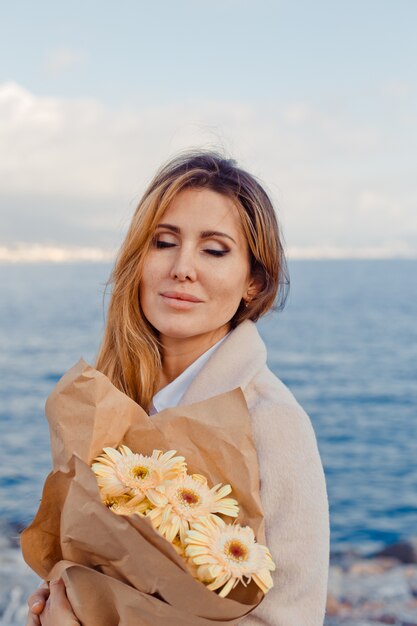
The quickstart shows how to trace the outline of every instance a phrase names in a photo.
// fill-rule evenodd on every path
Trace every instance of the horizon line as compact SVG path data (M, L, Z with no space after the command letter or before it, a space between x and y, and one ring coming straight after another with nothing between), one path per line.
M5 264L32 263L105 262L115 261L118 249L93 246L69 246L53 244L43 244L35 243L31 244L20 242L10 245L0 245L0 263ZM362 260L417 259L417 251L403 244L395 245L388 246L371 246L360 248L329 246L288 246L285 251L286 256L289 261L294 260Z

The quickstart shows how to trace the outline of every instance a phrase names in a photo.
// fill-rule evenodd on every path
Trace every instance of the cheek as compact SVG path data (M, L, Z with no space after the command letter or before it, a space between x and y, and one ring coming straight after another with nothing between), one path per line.
M151 293L157 289L158 283L162 275L162 271L161 264L155 261L151 256L144 265L142 270L141 291L147 298Z
M246 283L246 273L242 273L242 266L234 267L232 271L218 272L212 272L209 278L210 282L210 291L213 299L217 300L222 308L227 308L235 301L239 302L242 297Z
M143 310L145 310L147 306L151 304L152 302L156 284L154 272L153 273L152 268L148 267L145 271L139 287L139 301Z

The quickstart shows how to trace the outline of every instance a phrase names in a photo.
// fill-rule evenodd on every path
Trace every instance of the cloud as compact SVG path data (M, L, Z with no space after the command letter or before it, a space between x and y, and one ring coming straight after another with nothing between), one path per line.
M70 68L81 63L85 60L85 55L80 51L65 47L61 47L51 51L47 57L44 65L46 70L49 74L56 75L61 74Z
M32 263L43 262L62 263L78 261L100 262L107 261L114 261L116 255L116 251L90 247L86 248L78 246L51 246L36 244L17 243L12 246L0 246L0 262L7 263Z
M394 99L403 101L407 100L416 93L415 85L409 82L397 79L385 82L381 90L382 95Z
M388 105L386 115L376 119L359 116L353 108L327 103L320 106L307 102L277 102L264 105L225 101L187 101L152 107L112 109L93 99L70 100L36 95L14 82L0 85L0 200L1 204L0 243L9 245L17 241L69 245L113 246L126 228L139 196L157 167L171 155L181 149L198 146L222 148L236 158L241 165L265 181L276 204L287 244L294 249L373 251L378 248L387 255L397 246L400 255L417 249L417 183L411 174L417 142L417 119L408 117L403 127L398 119L391 125L392 103Z
M288 123L289 126L298 126L305 125L311 118L313 113L310 107L303 103L293 103L284 109L283 116L284 121Z

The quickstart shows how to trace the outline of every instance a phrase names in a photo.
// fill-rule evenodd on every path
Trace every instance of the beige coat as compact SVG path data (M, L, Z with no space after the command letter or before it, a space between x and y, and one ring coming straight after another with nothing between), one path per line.
M181 404L189 404L238 387L242 387L253 421L253 431L258 454L261 481L260 493L265 515L267 543L276 565L276 570L273 574L274 586L256 610L241 622L245 626L322 626L324 621L328 578L330 542L329 515L325 478L314 432L310 419L289 390L266 366L266 348L253 321L244 321L222 343L196 377L181 400Z

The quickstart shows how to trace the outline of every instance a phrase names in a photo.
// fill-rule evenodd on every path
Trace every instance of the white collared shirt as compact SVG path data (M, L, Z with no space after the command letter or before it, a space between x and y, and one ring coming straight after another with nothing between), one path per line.
M150 416L167 408L177 406L193 380L201 370L213 353L227 337L229 333L222 338L192 363L176 378L156 393L152 400L152 405L149 412Z

